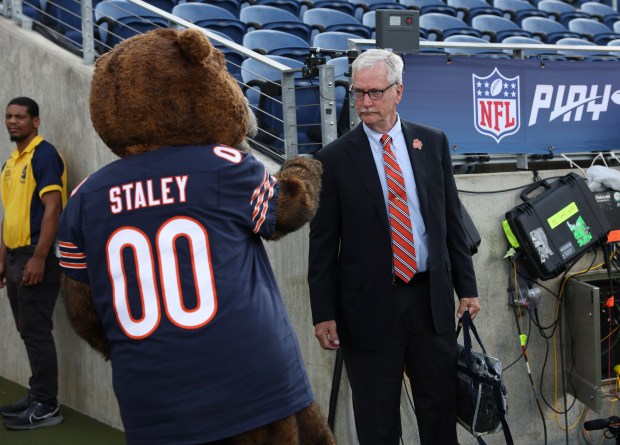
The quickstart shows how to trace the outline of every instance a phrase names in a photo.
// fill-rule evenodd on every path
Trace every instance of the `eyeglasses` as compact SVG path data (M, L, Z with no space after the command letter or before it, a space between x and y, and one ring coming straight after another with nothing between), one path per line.
M355 89L351 88L349 92L353 94L356 100L363 100L365 95L367 94L371 100L379 100L383 98L384 92L392 87L398 83L395 82L390 85L382 90L377 89L373 89L366 91L367 90Z

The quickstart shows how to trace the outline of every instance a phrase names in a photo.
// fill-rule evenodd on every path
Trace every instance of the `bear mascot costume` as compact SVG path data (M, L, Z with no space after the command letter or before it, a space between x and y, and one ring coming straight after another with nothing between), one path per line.
M119 159L95 172L76 187L63 213L58 234L67 311L75 331L111 362L114 386L128 445L330 445L336 442L314 399L295 334L292 328L261 239L275 240L307 223L317 209L322 169L317 161L300 157L287 160L274 176L253 155L241 148L251 122L247 101L233 77L227 72L225 58L200 31L161 29L125 40L96 61L90 96L91 116L95 130Z

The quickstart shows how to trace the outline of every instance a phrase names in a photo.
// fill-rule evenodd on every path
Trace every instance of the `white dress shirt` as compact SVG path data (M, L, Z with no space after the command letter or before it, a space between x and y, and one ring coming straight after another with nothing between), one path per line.
M418 272L425 272L428 268L428 246L426 230L420 209L420 204L410 159L402 130L399 116L397 114L397 121L393 128L387 133L392 137L391 145L391 149L395 156L402 172L404 178L407 196L407 200L414 239L416 253ZM375 162L382 188L386 207L388 210L388 193L387 182L384 165L383 150L383 145L380 140L383 134L372 130L363 124L364 130L369 140L373 157Z

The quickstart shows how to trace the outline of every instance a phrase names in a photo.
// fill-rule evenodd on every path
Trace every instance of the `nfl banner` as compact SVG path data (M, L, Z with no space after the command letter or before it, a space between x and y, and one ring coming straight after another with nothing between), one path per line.
M620 149L620 78L619 74L620 62L583 62L497 59L460 56L424 55L406 55L405 62L403 98L398 108L401 118L437 127L445 131L453 148L453 154L537 154L544 155L575 152L594 152Z

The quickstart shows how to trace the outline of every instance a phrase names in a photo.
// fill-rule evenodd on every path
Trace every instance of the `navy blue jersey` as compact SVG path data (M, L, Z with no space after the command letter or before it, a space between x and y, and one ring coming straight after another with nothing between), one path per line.
M114 387L129 444L200 444L235 435L300 411L312 402L313 397L297 342L260 237L268 237L274 230L279 184L253 156L223 146L186 146L165 148L116 161L96 172L75 189L62 215L58 238L65 275L91 286L95 305L110 340Z

